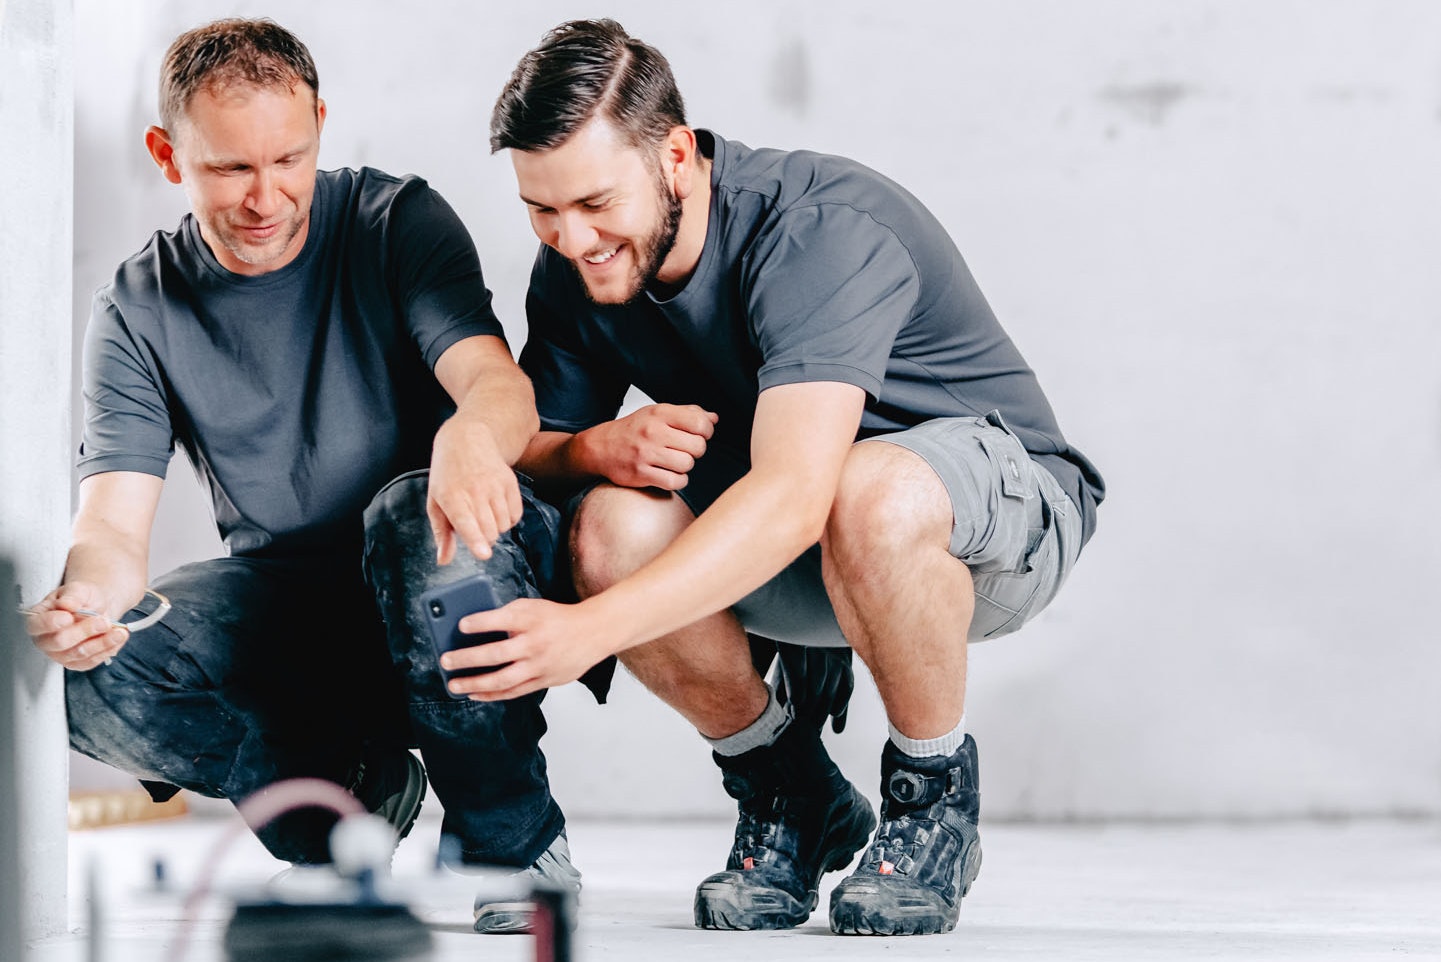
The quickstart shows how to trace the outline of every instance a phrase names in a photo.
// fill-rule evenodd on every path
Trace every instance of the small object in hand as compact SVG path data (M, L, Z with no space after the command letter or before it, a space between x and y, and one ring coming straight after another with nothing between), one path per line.
M157 602L156 608L148 614L135 621L127 623L110 620L112 627L125 629L130 634L158 624L171 609L172 605L164 595L147 587L145 594L154 597ZM25 615L37 615L41 613L37 609L19 605L16 610ZM88 609L79 609L74 613L88 617L100 617L101 613Z

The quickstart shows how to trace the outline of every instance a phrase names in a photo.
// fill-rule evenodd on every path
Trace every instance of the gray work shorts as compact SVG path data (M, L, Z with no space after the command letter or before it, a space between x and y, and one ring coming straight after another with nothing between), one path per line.
M923 458L941 479L949 493L955 518L949 549L973 573L975 608L967 639L973 641L1001 636L1017 630L1052 600L1075 564L1081 545L1080 512L1047 469L1033 461L995 411L987 417L934 419L904 431L878 436L858 443L889 443L905 447ZM821 549L817 543L774 578L733 606L748 631L773 640L813 646L845 646L821 577Z

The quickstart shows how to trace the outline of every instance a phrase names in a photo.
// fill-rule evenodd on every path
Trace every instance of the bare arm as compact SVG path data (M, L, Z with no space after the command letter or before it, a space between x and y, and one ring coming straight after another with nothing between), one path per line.
M653 639L731 605L766 582L820 538L837 490L841 469L858 430L865 394L860 388L834 381L777 386L760 394L752 431L752 465L750 471L729 489L654 561L588 602L596 602L598 620L615 620L624 631L618 650Z
M26 621L35 645L56 663L75 670L87 670L112 657L128 639L128 631L111 625L142 598L147 583L150 534L164 479L139 472L107 472L82 479L79 489L80 502L73 528L72 542L61 583L40 602ZM98 616L78 615L81 610L97 612Z
M496 540L519 521L523 509L518 484L511 467L521 456L539 426L531 383L515 362L502 338L485 335L466 338L446 349L435 366L436 377L457 405L457 412L440 427L433 447L427 509L438 547L438 561L443 565L453 559L457 536L478 557L487 559Z
M864 392L858 387L832 381L777 386L760 394L752 434L752 468L652 562L610 588L572 607L526 598L498 610L471 615L462 621L463 631L510 631L510 639L448 655L449 667L513 663L497 672L457 683L457 690L481 693L487 698L508 698L571 680L601 658L663 635L732 604L775 575L821 536L864 408Z

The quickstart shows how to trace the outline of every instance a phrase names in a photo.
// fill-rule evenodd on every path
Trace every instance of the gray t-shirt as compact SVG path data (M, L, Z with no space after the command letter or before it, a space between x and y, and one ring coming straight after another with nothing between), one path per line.
M471 335L505 335L493 311L473 241L452 208L419 177L398 178L366 168L319 172L307 240L296 259L279 270L253 277L233 274L219 265L189 214L175 232L158 232L95 296L84 349L85 429L78 460L80 477L111 471L138 471L164 478L175 444L182 446L211 492L215 521L232 555L307 555L359 548L363 511L372 496L392 477L428 464L434 432L455 407L431 371L442 352Z
M614 417L631 384L657 402L700 404L721 416L704 461L724 460L731 484L748 468L749 432L759 391L778 384L833 380L857 385L868 393L859 438L900 430L932 418L982 416L997 409L1034 458L1052 472L1082 512L1083 538L1089 539L1105 486L1091 463L1067 443L1036 377L994 316L951 238L932 214L904 188L853 160L811 152L756 149L699 130L700 149L713 160L710 216L704 248L696 269L681 291L667 298L650 291L629 305L591 304L575 271L559 254L543 245L534 267L527 303L529 334L520 362L534 380L542 423L549 430L575 432Z

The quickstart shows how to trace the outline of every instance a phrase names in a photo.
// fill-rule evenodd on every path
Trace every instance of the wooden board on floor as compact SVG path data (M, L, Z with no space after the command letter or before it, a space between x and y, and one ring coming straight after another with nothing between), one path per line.
M163 803L155 803L144 789L131 790L75 791L69 794L68 815L69 830L74 831L178 817L187 814L188 809L183 792Z

